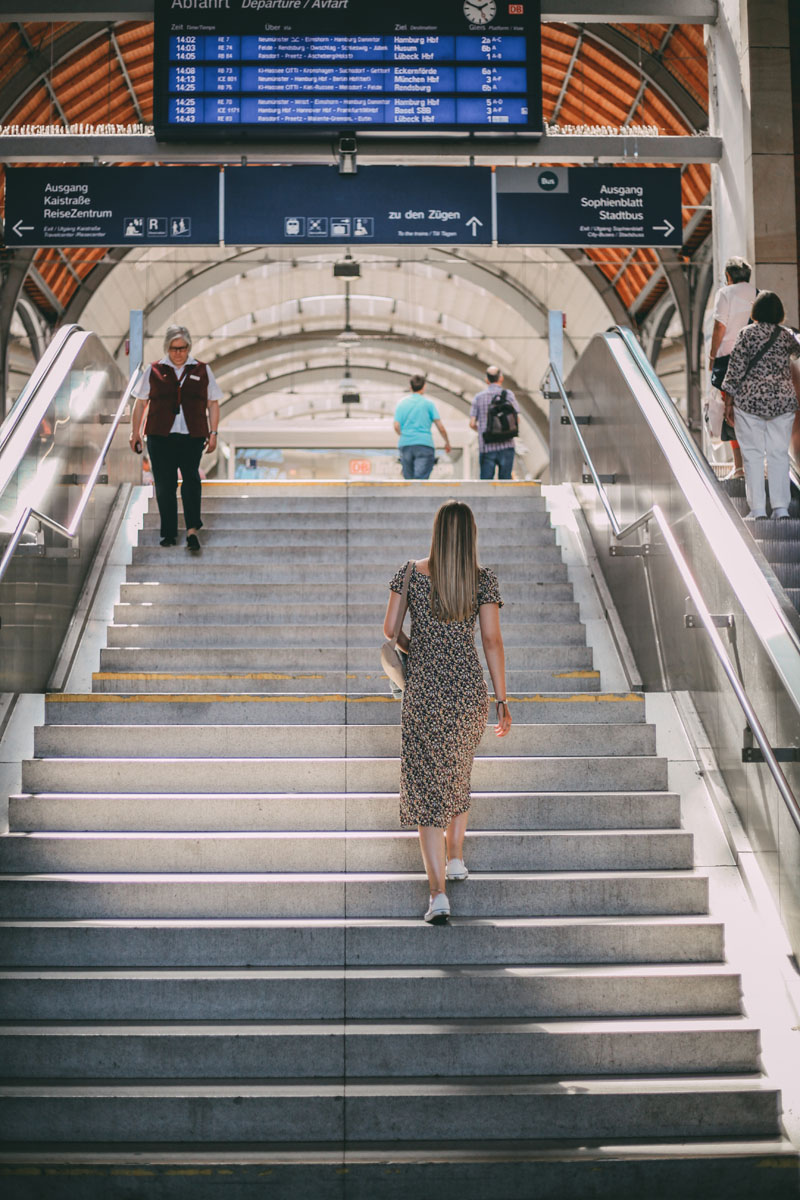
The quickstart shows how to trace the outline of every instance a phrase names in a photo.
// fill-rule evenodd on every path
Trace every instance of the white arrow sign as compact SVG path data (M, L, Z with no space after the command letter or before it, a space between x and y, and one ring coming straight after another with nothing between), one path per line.
M665 217L663 225L655 226L653 227L654 231L663 231L667 239L676 227Z
M29 231L33 230L34 226L26 226L22 224L22 219L20 219L13 225L13 231L18 237L22 237L24 231Z
M477 237L477 229L479 226L483 226L483 222L475 216L470 217L472 218L467 219L466 224L471 228L473 237Z

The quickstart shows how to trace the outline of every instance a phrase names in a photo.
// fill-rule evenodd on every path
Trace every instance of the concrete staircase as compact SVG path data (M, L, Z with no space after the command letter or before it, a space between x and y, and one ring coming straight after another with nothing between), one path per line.
M698 1164L780 1152L780 1095L759 1072L759 1033L742 1013L739 977L725 965L723 928L708 916L708 880L694 870L692 847L640 696L603 693L542 496L535 485L387 486L214 484L205 486L203 552L159 548L157 517L151 504L90 695L51 695L0 849L0 1139L0 1173L50 1156L53 1180L75 1160L97 1166L70 1196L139 1195L107 1188L133 1164L206 1164L226 1196L247 1195L265 1164L279 1195L408 1197L418 1185L445 1197L583 1195L580 1170L595 1171L592 1195L673 1195L677 1177L664 1166L696 1153ZM436 930L420 920L428 897L415 836L397 828L400 709L377 666L388 579L407 557L426 554L434 509L454 491L477 512L482 561L497 571L506 603L502 616L515 727L505 741L487 733L475 764L467 883L451 885L453 924ZM644 1146L663 1174L637 1177Z

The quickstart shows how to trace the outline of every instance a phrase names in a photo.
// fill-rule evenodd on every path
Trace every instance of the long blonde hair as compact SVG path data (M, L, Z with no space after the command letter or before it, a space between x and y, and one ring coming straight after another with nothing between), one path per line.
M451 500L441 505L434 519L429 560L431 583L430 601L432 615L444 622L467 620L472 614L476 605L478 581L477 534L474 516L470 507L462 502Z

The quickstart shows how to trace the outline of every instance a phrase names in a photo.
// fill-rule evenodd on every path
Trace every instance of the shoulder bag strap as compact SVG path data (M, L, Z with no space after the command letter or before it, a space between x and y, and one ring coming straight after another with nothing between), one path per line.
M741 383L746 378L750 371L765 355L777 339L780 333L782 326L778 324L763 347L750 359L742 376Z
M401 595L401 607L395 631L390 643L394 649L401 631L407 605L407 594L411 574L414 564L414 560L409 560L406 569L403 582L403 587Z

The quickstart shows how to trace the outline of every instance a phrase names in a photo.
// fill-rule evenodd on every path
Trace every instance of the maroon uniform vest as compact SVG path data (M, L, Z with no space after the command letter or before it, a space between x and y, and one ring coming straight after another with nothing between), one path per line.
M208 375L206 364L200 362L187 365L180 383L172 366L157 362L151 364L149 404L145 433L160 436L169 435L176 416L182 407L190 436L206 438L209 432L206 409L207 405Z

